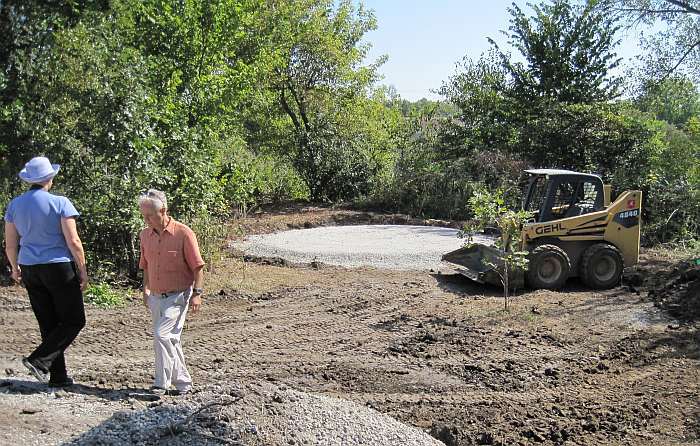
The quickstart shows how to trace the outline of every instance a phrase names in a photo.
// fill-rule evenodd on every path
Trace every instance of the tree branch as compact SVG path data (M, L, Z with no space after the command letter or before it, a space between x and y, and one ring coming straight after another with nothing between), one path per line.
M310 133L310 126L306 112L305 104L301 100L298 94L297 94L288 78L286 83L298 107L301 119L304 125L305 130Z
M162 428L160 437L163 438L167 436L175 437L188 431L193 425L197 416L206 410L216 407L223 407L232 405L241 399L240 397L236 399L225 401L217 401L206 404L202 406L186 417L184 421L177 423L170 423ZM226 444L239 446L241 443L237 441L222 438L210 435L205 432L194 432L198 435Z
M612 11L619 12L637 12L642 13L646 15L657 14L665 14L670 13L681 14L685 14L689 12L677 9L662 9L654 10L656 9L636 8L616 8Z
M687 13L698 15L700 15L700 9L698 9L690 5L691 4L686 1L678 0L664 0L668 3L672 4L681 8Z
M659 83L663 82L667 78L682 64L690 53L696 48L700 47L700 40L698 40L685 51L685 52L672 68L665 73L663 77L659 81Z
M200 49L199 59L196 65L196 69L195 80L198 80L201 74L204 64L205 57L207 53L209 42L209 34L213 25L213 20L205 12L200 18L200 27L202 38ZM189 98L188 111L188 123L192 128L199 120L199 109L196 117L194 111L195 94L194 96ZM208 11L210 15L212 11ZM191 79L190 81L190 87L191 85Z
M288 103L285 95L285 91L286 87L283 85L280 90L280 101L282 106L284 110L291 119L297 131L302 131L302 126L298 119L296 115L291 109Z

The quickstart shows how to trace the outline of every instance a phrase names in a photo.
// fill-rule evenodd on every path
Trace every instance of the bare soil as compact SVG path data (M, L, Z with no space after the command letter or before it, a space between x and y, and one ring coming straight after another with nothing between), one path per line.
M574 282L561 291L530 291L514 296L506 312L498 289L481 287L447 271L430 274L420 272L338 268L320 265L298 266L246 262L233 253L207 276L208 295L202 312L189 318L184 334L185 354L196 385L204 387L212 383L265 381L303 391L352 400L429 432L447 445L577 444L581 445L700 444L700 325L696 322L678 323L652 304L643 289L628 286L596 293ZM123 308L108 310L87 307L88 325L67 353L68 364L80 386L73 390L96 401L118 400L124 390L148 387L152 379L152 355L149 314L137 298ZM63 412L22 406L0 394L0 424L7 427L0 436L0 443L42 443L42 439L69 438L103 421L117 408L109 406L67 419ZM18 360L39 342L38 329L24 290L18 287L0 288L0 320L3 341L0 347L0 373L28 380ZM296 227L369 222L397 223L397 218L345 211L294 208L283 212L255 214L232 227L232 237ZM652 272L671 267L671 260L655 254L642 257L642 265ZM4 393L22 394L16 385L4 386ZM123 407L135 409L133 400L121 402Z

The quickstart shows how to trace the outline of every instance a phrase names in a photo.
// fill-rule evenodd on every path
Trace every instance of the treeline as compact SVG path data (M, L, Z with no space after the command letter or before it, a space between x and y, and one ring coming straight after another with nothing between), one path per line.
M413 133L416 137L400 154L394 169L395 186L387 203L399 203L399 207L414 212L463 218L471 216L467 200L476 189L485 185L506 191L513 207L518 205L520 171L526 167L553 167L598 173L619 193L627 189L642 189L645 195L643 241L647 245L672 241L687 242L700 238L700 94L693 80L700 78L700 65L692 62L690 74L676 70L682 61L666 61L671 67L645 65L629 71L627 78L615 77L621 60L615 54L622 18L610 10L618 3L553 1L534 6L534 16L527 16L515 3L509 10L511 17L507 43L518 52L514 56L501 50L493 41L491 51L477 58L466 57L439 92L455 111L452 116L438 117L438 104L431 108L419 103L420 127ZM634 11L635 1L623 0L624 11ZM668 47L660 48L656 39L653 49L668 54ZM677 53L691 54L679 47ZM699 15L694 20L700 30ZM641 5L641 11L648 11L647 5ZM700 50L694 60L700 61Z
M149 186L165 190L172 198L172 214L193 224L207 243L221 236L221 222L261 203L300 199L316 201L358 201L384 209L438 217L469 218L468 199L474 189L483 185L508 189L515 197L519 170L525 166L570 168L600 173L619 188L640 187L647 193L647 242L698 239L699 194L700 98L694 82L678 74L639 82L639 92L622 96L621 81L609 75L618 62L614 54L617 23L592 2L582 6L561 0L541 5L532 18L512 7L511 44L523 56L515 59L497 49L478 59L467 59L442 87L444 102L407 102L379 84L378 68L384 60L366 61L365 34L377 26L373 14L350 0L79 0L59 2L0 0L0 207L24 188L15 175L29 158L42 153L64 166L55 187L73 200L82 213L81 230L92 264L101 266L99 273L136 275L136 234L142 225L134 198Z

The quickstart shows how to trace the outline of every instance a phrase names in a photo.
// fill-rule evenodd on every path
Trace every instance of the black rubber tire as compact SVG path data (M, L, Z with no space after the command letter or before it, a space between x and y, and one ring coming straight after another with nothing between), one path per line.
M595 289L607 289L612 288L619 284L623 273L623 259L621 253L615 246L605 243L597 243L587 248L584 252L581 259L580 275L583 282L589 287Z
M529 287L537 289L558 289L562 287L566 281L569 275L571 267L571 263L567 254L559 247L555 245L546 244L538 246L531 251L528 256L527 278Z

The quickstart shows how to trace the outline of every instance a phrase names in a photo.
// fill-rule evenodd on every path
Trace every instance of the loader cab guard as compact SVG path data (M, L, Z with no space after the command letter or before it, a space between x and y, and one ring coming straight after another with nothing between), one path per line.
M567 170L551 169L533 169L524 171L530 175L526 191L523 195L523 209L534 213L535 222L544 222L582 215L604 209L604 187L601 178L596 175L579 173Z

